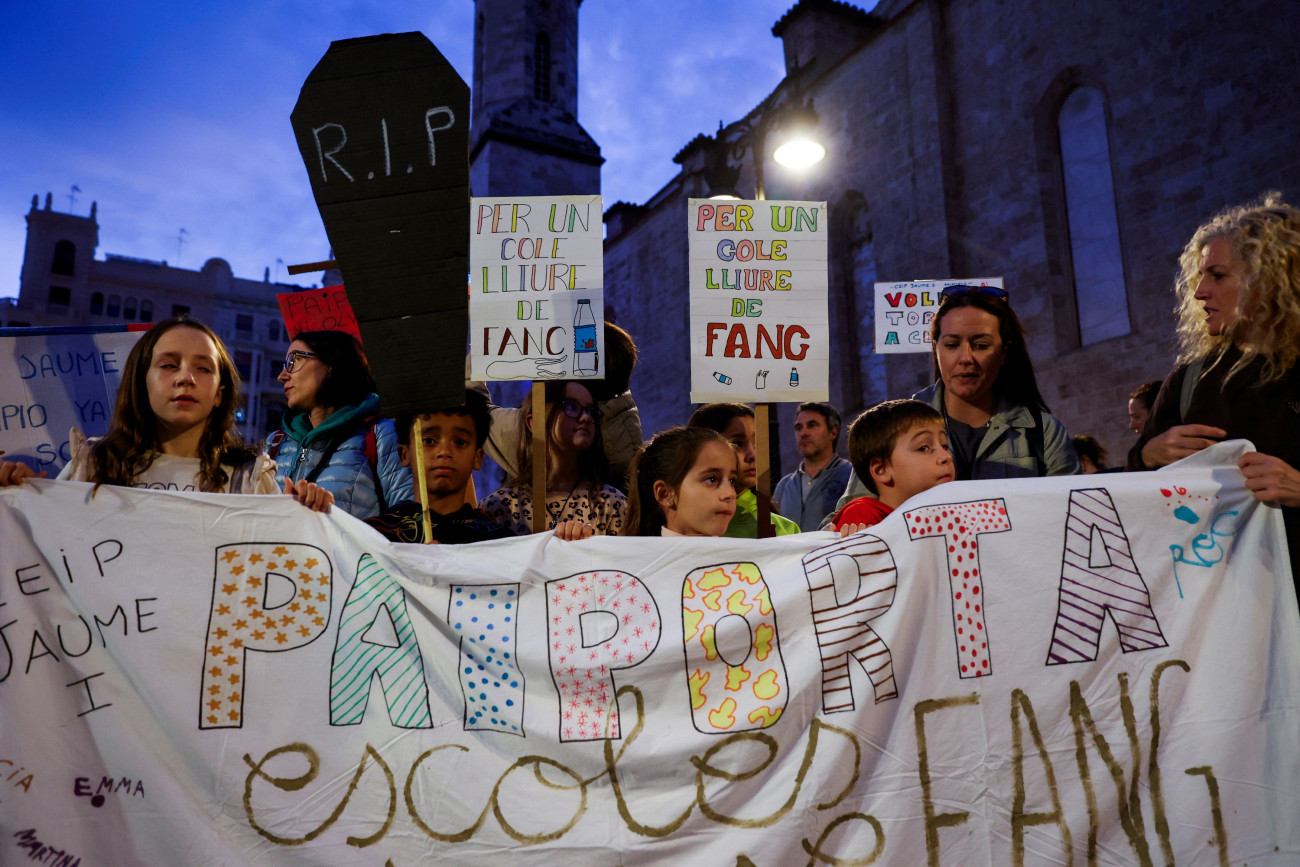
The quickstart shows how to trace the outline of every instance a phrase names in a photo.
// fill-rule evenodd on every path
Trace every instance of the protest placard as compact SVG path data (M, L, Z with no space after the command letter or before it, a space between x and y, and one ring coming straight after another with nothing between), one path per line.
M1295 864L1300 856L1300 623L1280 511L1253 499L1235 465L1250 444L1237 440L1156 473L947 483L928 490L861 534L812 533L762 540L603 537L564 543L549 533L470 545L392 545L344 512L312 513L287 498L163 492L42 481L0 491L0 571L5 603L0 636L0 862L87 864L471 864L637 864L736 865Z
M0 329L0 451L5 452L2 460L26 462L33 470L54 476L71 458L68 444L70 431L74 426L88 436L101 436L108 430L125 361L144 329L127 330L125 326L111 330L92 329Z
M874 352L880 354L931 353L931 324L939 306L942 289L957 285L1003 287L1002 277L993 278L905 281L874 284L875 336Z
M533 380L549 378L604 378L604 342L602 205L601 196L554 196L550 197L474 198L471 205L470 262L471 370L475 380Z
M336 330L346 332L361 340L360 330L343 285L333 285L320 288L277 294L276 298L290 339L294 338L299 332L319 330Z
M725 401L792 402L827 400L829 395L829 349L826 203L822 202L690 199L688 219L691 371L691 401L698 403Z
M423 411L462 404L468 317L466 299L469 212L468 173L469 91L453 67L422 33L404 33L335 41L308 77L292 113L293 128L320 213L364 340L385 413Z

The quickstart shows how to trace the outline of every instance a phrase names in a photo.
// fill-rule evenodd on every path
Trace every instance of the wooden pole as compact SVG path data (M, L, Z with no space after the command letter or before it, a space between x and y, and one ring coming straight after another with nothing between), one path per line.
M755 488L757 497L757 538L768 538L775 535L772 526L769 495L772 489L771 474L769 423L771 404L758 402L755 406L755 416L754 420L757 479Z
M757 460L757 475L756 490L761 493L771 495L771 477L769 445L769 423L770 403L757 403L755 407L754 427L755 431L755 448Z
M326 260L320 262L297 264L287 266L287 270L290 275L294 275L324 271L337 267L337 260Z
M547 440L545 394L545 385L541 382L534 382L532 386L531 399L532 431L532 478L533 532L542 532L549 529L547 525L546 494L547 462Z
M410 443L410 450L414 457L414 463L416 487L421 508L424 544L432 543L432 529L427 490L421 418L418 412L413 419Z

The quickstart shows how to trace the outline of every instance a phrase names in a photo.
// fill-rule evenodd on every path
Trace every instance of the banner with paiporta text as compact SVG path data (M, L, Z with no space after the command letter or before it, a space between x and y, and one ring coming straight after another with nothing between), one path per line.
M1279 511L1252 500L1235 468L1238 441L1159 473L945 484L915 498L879 525L845 540L822 532L768 540L599 538L567 544L548 534L468 546L395 546L349 516L311 514L287 498L176 493L39 481L0 494L0 863L69 864L652 864L1294 864L1300 856L1300 623Z

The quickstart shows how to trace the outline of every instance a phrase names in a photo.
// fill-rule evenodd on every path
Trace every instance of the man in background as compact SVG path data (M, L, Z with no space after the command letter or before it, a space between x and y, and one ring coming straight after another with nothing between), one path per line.
M794 425L797 447L802 459L797 470L781 478L775 489L774 498L781 514L797 523L804 532L818 530L824 518L834 511L837 501L844 492L852 468L851 463L835 454L842 424L838 411L830 403L808 402L799 405Z

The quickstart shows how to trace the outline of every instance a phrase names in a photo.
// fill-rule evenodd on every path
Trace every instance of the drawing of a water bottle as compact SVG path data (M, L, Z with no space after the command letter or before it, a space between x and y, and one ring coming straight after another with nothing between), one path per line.
M799 375L796 367L792 367L791 370L789 383L791 387L798 387L799 383Z
M574 329L574 346L575 352L574 375L592 375L598 370L598 363L596 324L589 300L579 300L573 323Z

